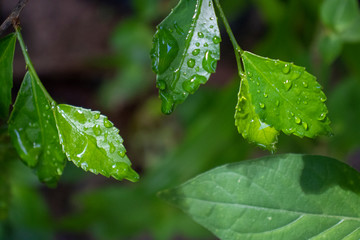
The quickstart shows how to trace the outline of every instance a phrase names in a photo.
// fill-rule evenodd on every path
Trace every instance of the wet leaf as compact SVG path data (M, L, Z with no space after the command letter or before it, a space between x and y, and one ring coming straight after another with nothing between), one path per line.
M277 137L279 133L277 130L261 121L255 110L249 91L248 81L246 76L243 76L241 81L240 88L238 95L238 101L235 112L235 124L242 136L250 142L254 143L263 148L273 151L276 149L275 145L277 142Z
M7 118L9 113L9 107L11 103L11 91L13 84L13 61L16 39L15 34L11 34L1 39L0 40L0 97L0 118Z
M53 113L51 109L51 103L46 96L43 90L35 80L29 71L25 76L21 86L9 120L9 132L12 142L21 158L28 166L35 169L40 181L44 182L50 186L55 186L63 171L66 161L65 155L63 154L60 143Z
M159 90L160 97L162 101L162 112L166 114L170 114L177 104L181 103L186 99L189 94L192 94L199 88L200 84L206 83L211 74L215 72L217 62L220 57L220 48L219 44L221 40L214 8L211 0L198 0L194 1L186 0L181 0L168 17L163 22L158 25L153 41L153 48L151 54L153 71L157 73L157 78L156 85Z
M290 154L262 158L254 160L225 165L206 172L190 180L177 188L161 192L160 196L181 209L188 214L197 222L212 232L222 240L251 239L358 239L360 235L360 211L358 207L360 203L360 174L346 164L327 157Z
M56 107L56 121L59 132L60 141L67 156L76 166L80 167L86 171L90 171L96 174L99 173L107 177L111 176L118 180L127 179L134 182L139 180L139 176L131 167L131 163L126 155L126 151L123 145L123 140L119 134L119 130L113 126L106 116L102 115L98 112L82 108L61 104Z
M327 116L328 112L325 102L327 99L315 77L307 72L303 68L290 63L261 57L249 52L243 52L242 58L249 85L249 91L255 110L261 121L273 127L277 130L282 131L287 134L293 134L302 137L304 136L312 138L318 135L331 135L330 121Z

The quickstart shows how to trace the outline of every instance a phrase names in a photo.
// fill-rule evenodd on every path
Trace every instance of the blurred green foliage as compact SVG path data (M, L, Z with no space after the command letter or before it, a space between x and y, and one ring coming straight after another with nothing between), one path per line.
M226 51L231 45L224 36L221 47L224 51L219 64L219 70L209 82L177 109L173 116L167 117L160 114L160 101L155 90L155 75L151 71L149 55L152 36L158 23L178 1L156 0L133 0L133 15L119 23L108 40L114 53L106 61L98 64L106 65L114 70L114 77L106 79L99 93L99 101L112 112L121 107L131 107L131 111L124 118L132 120L127 130L129 155L141 176L140 182L135 184L115 182L80 171L70 163L66 167L58 189L71 189L60 193L66 195L67 209L50 202L47 190L39 184L31 172L17 161L12 161L5 169L2 159L17 159L13 156L0 158L2 173L0 178L9 181L10 189L0 189L0 194L10 191L8 218L0 222L0 239L16 240L47 239L98 239L178 239L215 239L209 233L178 210L174 209L156 197L157 191L177 185L202 172L222 164L267 154L244 141L234 125L234 112L239 79L226 79L221 75L229 55ZM306 66L307 71L317 76L328 98L329 117L332 121L334 136L330 138L324 137L314 140L285 136L279 136L278 153L295 152L318 154L334 157L346 162L350 155L360 151L359 99L360 85L360 44L358 34L357 16L351 23L335 25L324 16L323 6L335 1L293 0L246 0L242 1L222 0L222 5L231 22L237 38L245 50L252 50L263 56L291 61L298 65ZM8 146L5 140L0 142L0 150ZM224 76L236 76L235 63L233 72ZM57 207L62 213L55 214Z

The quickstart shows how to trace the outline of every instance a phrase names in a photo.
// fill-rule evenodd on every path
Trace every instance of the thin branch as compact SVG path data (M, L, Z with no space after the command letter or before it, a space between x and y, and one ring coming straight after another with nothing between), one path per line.
M29 0L19 0L19 1L11 13L3 23L1 24L0 29L0 37L6 29L15 22L16 22L20 14L20 13L25 6L28 1Z

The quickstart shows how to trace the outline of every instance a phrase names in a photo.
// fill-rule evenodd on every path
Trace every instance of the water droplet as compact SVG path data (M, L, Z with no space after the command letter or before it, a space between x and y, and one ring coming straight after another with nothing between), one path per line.
M306 105L309 103L307 101L303 101L303 104Z
M110 148L109 149L110 153L114 153L115 151L115 147L110 141L109 144Z
M49 105L45 105L45 109L48 110L50 109Z
M258 88L257 93L260 93L260 90Z
M62 175L63 171L59 168L57 168L57 173L58 175Z
M292 80L296 80L297 79L302 75L302 71L296 70L298 71L293 71Z
M172 113L175 106L175 104L172 98L163 92L160 92L160 97L162 101L162 104L161 109L164 114L170 114Z
M284 74L288 74L290 72L291 68L290 64L285 64L282 70L282 71Z
M297 117L295 117L295 122L296 124L300 124L301 122L301 118Z
M319 117L318 120L323 121L326 117L326 113L322 113Z
M205 70L210 73L214 73L216 69L216 65L217 63L216 59L215 59L211 56L212 54L212 52L208 50L209 51L206 51L205 55L202 62L202 65Z
M210 25L210 28L214 28L214 26L212 25Z
M126 150L124 149L120 151L119 150L118 155L122 158L124 158L126 153Z
M204 43L204 47L208 47L208 43Z
M157 80L156 83L156 87L161 90L164 90L166 88L166 84L165 81L161 80Z
M277 105L275 106L279 106L280 105L280 101L278 99L275 104Z
M252 73L251 72L247 72L247 77L248 75L251 79L252 76Z
M100 118L100 113L95 113L94 117L96 120Z
M180 73L179 69L175 70L173 73L173 77L170 87L172 90L175 90L177 83L180 78Z
M306 81L302 81L304 82L302 83L304 88L307 88L308 87L308 83Z
M199 44L201 43L197 42L194 44L198 47L201 45Z
M324 103L325 101L326 103L327 98L324 94L322 97L321 95L320 101Z
M81 168L85 170L86 172L88 169L88 164L86 162L82 162L81 164Z
M192 52L193 55L196 56L200 53L200 49L194 49Z
M204 34L202 32L198 32L198 37L200 38L204 38Z
M199 75L193 75L190 79L190 80L183 82L182 87L183 85L184 90L189 93L192 94L199 88L200 84L205 83L207 81L206 77Z
M195 67L196 72L197 71L201 70L200 69L199 66Z
M306 131L307 129L308 131L308 124L305 122L303 122L302 125Z
M264 97L267 98L268 96L268 94L264 93Z
M163 73L164 71L168 69L170 65L175 58L179 50L179 48L176 40L169 31L161 27L160 27L156 33L154 37L154 43L152 51L151 49L152 66L154 71L159 74Z
M286 80L284 83L285 88L288 92L290 90L292 86L292 82L290 80Z
M293 111L292 113L291 111L290 114L293 118L294 114Z
M214 36L213 38L213 42L216 44L220 43L221 42L221 38L217 36Z
M211 17L208 19L213 20L214 20L214 17Z
M258 82L255 83L257 84L255 85L260 86L260 83Z
M265 108L265 104L263 103L259 103L260 108L264 109Z
M100 126L96 124L96 125L93 126L93 131L96 136L99 136L101 134L101 130Z
M113 123L111 122L105 117L103 121L105 127L108 128L113 127Z
M187 62L188 67L193 68L194 68L195 64L195 60L193 59L189 59Z

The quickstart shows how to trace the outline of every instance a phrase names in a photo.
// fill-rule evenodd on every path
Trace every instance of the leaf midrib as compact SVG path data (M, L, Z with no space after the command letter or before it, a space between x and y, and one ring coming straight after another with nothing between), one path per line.
M304 212L291 210L283 209L279 209L267 207L254 206L254 205L247 204L233 203L218 201L211 201L209 200L192 197L175 197L178 199L188 199L198 201L200 201L212 204L218 204L227 205L244 208L249 209L261 210L266 211L271 211L294 214L312 216L317 217L321 217L337 219L349 220L356 221L360 222L360 217L356 218L357 217L353 217L337 215L320 214Z

